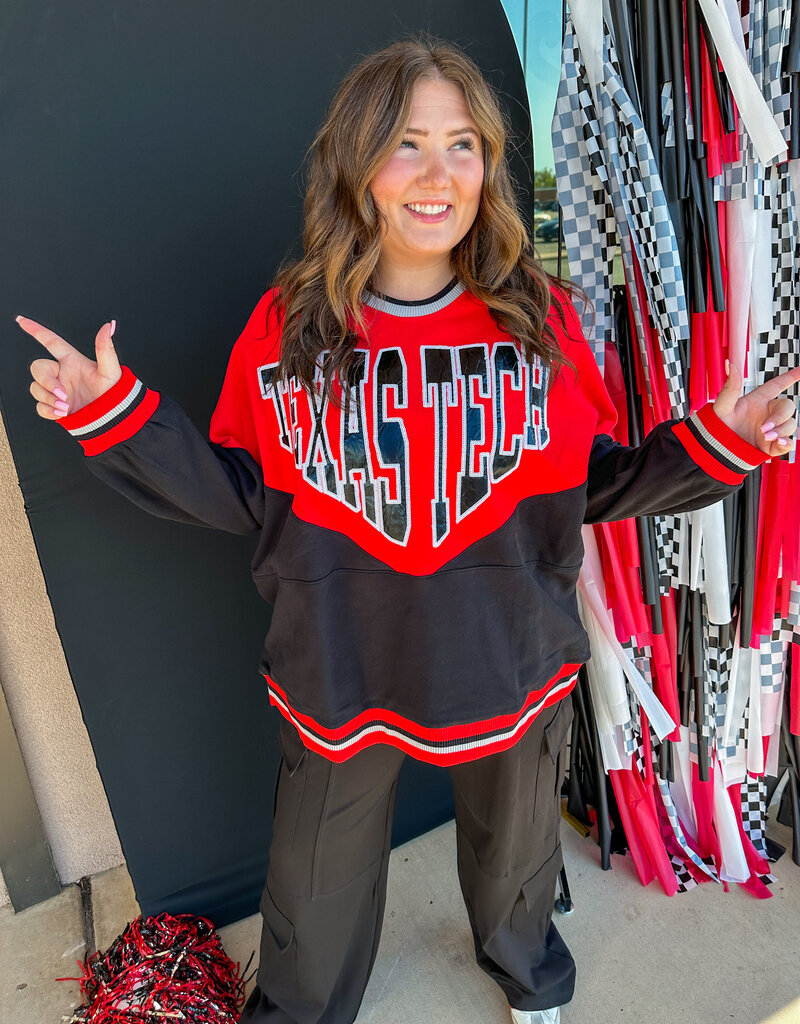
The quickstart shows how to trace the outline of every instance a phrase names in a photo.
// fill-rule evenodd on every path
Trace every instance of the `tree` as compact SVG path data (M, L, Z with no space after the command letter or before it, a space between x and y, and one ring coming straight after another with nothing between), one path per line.
M556 179L554 171L548 168L540 169L534 171L533 180L534 189L551 189L556 187Z

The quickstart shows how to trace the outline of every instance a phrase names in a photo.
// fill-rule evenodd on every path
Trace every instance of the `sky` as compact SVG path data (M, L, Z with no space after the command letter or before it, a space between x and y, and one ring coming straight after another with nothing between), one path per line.
M561 0L501 0L516 40L526 77L534 136L534 162L536 170L554 167L550 130L560 71L562 5Z

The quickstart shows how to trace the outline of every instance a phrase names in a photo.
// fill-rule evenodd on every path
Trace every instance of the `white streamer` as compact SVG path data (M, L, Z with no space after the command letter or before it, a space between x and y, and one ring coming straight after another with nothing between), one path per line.
M786 157L787 147L782 135L735 39L726 9L716 0L700 0L700 5L727 76L740 115L760 161L765 165Z

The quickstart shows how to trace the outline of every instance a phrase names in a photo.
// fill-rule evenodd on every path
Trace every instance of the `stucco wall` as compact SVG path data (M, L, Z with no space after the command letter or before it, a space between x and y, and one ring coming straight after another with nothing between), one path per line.
M0 678L59 876L63 884L122 863L123 855L62 650L24 507L4 425L0 419L0 640ZM0 905L8 902L8 894L0 878Z

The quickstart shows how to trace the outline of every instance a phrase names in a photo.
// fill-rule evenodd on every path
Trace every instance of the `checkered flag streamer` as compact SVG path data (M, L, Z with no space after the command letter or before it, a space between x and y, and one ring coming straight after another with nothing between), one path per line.
M789 369L800 363L800 294L797 287L798 274L800 270L800 233L788 163L774 169L776 180L776 200L772 215L773 315L773 326L759 349L759 382ZM797 398L800 389L796 383L785 395Z
M673 97L673 83L669 81L664 83L661 94L661 104L662 126L664 138L664 148L671 148L675 146L674 102Z
M786 617L783 621L783 627L782 638L789 642L797 644L800 643L800 584L796 581L791 584L788 613Z
M682 517L677 515L659 515L653 517L655 526L655 540L657 559L658 573L662 594L667 594L671 586L678 587L680 582L681 539L683 534Z
M763 857L767 858L766 839L766 782L763 776L755 777L748 775L741 787L741 804L743 827L758 853Z
M686 401L680 352L680 342L689 338L689 322L678 245L655 159L649 141L636 111L613 64L613 51L606 49L605 80L601 89L601 122L609 172L609 180L630 295L636 292L630 248L634 252L642 273L650 313L657 329L672 408L676 416L686 415Z
M685 861L673 853L670 857L670 861L678 883L677 893L683 893L688 891L697 886L698 884L687 867Z
M638 699L626 676L624 679L630 711L630 721L623 726L623 738L625 753L631 755L640 776L644 777L644 751L641 730L641 711ZM636 663L636 647L631 639L622 645L632 662Z
M750 702L748 697L743 713L739 729L738 736L737 750L741 748L746 751L749 743L749 738L750 732L749 728L750 718Z
M783 687L785 676L788 648L791 632L787 630L788 636L785 640L782 620L777 618L772 635L763 639L759 646L760 672L762 693L780 693Z
M689 861L715 881L719 881L718 875L712 863L706 863L692 850L687 841L670 792L668 783L657 776L657 780L661 802L661 808L671 831L680 847L683 853L684 861L680 863L685 872L685 862ZM679 883L682 876L678 875ZM673 868L676 863L673 859Z
M784 74L782 66L784 52L789 43L792 12L792 0L767 0L763 40L766 73L762 85L763 94L787 145L789 144L791 135L790 110L790 78Z
M577 39L570 20L564 39L561 72L552 127L552 139L559 200L562 212L562 227L571 277L587 294L592 307L584 312L584 329L602 373L606 342L613 340L612 289L613 261L617 246L614 212L607 193L607 175L600 147L601 132Z
M789 79L782 74L783 51L788 42L791 4L786 0L751 0L748 33L749 44L748 49L750 69L784 138L788 143L790 132L789 110L790 106ZM773 205L770 180L776 165L766 166L759 161L752 143L748 143L747 157L752 166L752 195L756 209L771 209Z
M703 598L704 611L703 622L704 675L703 686L704 699L703 716L703 735L712 742L712 749L716 749L718 736L724 723L725 708L729 679L731 650L721 644L720 626L710 622L705 609L705 598Z

